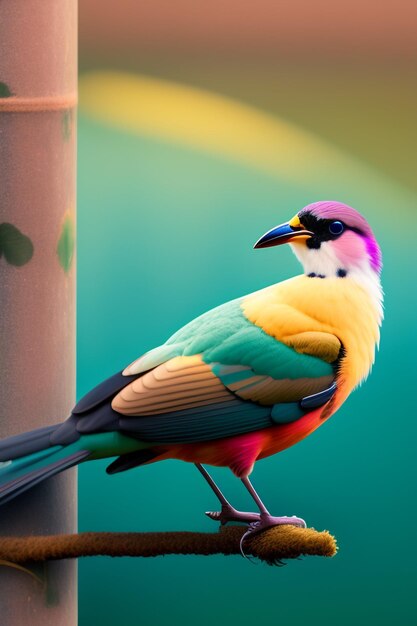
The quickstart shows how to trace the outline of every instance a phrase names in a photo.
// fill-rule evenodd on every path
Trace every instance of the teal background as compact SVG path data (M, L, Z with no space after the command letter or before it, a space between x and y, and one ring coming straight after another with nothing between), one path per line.
M289 625L320 624L324 626L415 624L416 546L415 519L416 515L415 318L416 219L414 194L360 163L355 161L356 179L327 178L325 169L313 189L301 181L294 183L226 159L159 140L130 135L80 114L79 127L78 272L78 396L150 348L162 342L181 325L215 305L298 273L300 269L289 248L252 251L253 242L269 228L293 216L304 204L321 199L336 199L354 205L370 219L384 252L383 282L386 294L386 318L382 331L381 349L371 378L328 423L298 445L256 465L252 480L274 514L297 514L318 529L328 529L338 538L339 552L334 559L304 558L278 568L252 564L238 557L169 557L153 559L86 559L80 562L80 625L190 625L277 623ZM204 517L204 511L217 507L216 500L193 466L171 460L110 477L105 474L105 461L82 465L79 472L79 530L216 530L215 524ZM235 506L252 506L238 481L224 468L213 471Z

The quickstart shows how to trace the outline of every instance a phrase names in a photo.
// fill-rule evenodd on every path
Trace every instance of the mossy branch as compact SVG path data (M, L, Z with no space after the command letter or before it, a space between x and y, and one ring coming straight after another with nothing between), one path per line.
M93 556L129 557L153 557L172 554L183 555L201 555L205 556L217 554L230 555L240 554L240 540L246 528L239 526L223 527L218 533L178 532L154 532L146 533L88 532L76 534L62 535L18 537L0 537L0 560L16 564ZM310 528L305 529L287 525L274 527L245 540L245 552L271 565L279 563L286 559L294 559L303 555L334 556L337 550L335 538L326 531L320 532Z

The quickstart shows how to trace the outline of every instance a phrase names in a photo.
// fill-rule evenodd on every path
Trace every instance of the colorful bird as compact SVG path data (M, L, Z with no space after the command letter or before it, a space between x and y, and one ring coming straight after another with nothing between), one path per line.
M249 532L257 532L275 524L306 525L299 517L276 517L270 514L249 480L255 461L281 451L303 439L334 414L352 392L367 376L373 364L383 313L383 297L380 279L382 262L380 248L367 221L354 209L340 202L324 201L305 206L289 223L273 228L254 244L257 249L289 243L304 268L304 274L226 303L198 317L177 332L162 345L144 354L130 365L95 388L79 401L65 422L6 439L0 445L0 504L5 503L41 481L81 462L117 456L106 470L110 474L166 459L178 459L195 464L220 500L221 510L206 515L224 524L230 521L247 522ZM237 511L224 496L203 465L228 466L247 488L259 509L258 513Z

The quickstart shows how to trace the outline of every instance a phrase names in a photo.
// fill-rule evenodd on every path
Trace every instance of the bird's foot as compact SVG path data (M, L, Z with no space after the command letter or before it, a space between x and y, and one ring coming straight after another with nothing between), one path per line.
M251 525L260 521L260 513L242 512L237 510L229 504L224 504L226 505L222 505L221 511L214 512L210 511L206 512L206 515L211 519L215 521L219 521L221 525L225 525L229 522L240 522L247 523Z
M306 528L306 522L302 519L295 516L287 517L286 516L280 517L275 517L265 513L263 513L258 516L258 520L254 521L250 523L247 530L242 537L240 543L240 549L242 556L247 557L243 549L244 541L250 536L252 536L269 528L280 525L293 525L302 528Z

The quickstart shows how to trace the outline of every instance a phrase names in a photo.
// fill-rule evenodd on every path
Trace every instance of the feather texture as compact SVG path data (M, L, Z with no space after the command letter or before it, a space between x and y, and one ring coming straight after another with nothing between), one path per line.
M375 356L375 349L379 341L379 327L381 320L381 314L378 302L374 300L373 295L354 279L348 277L343 279L329 278L325 280L311 279L305 276L298 276L245 297L242 306L246 317L255 325L278 340L290 344L293 338L306 333L322 333L338 338L342 347L343 357L338 368L338 379L344 383L339 386L341 392L338 396L340 405L349 394L370 372ZM316 345L314 341L309 349L316 350Z
M131 433L147 442L166 443L208 441L250 432L299 419L306 413L300 404L303 399L327 390L334 382L335 370L329 361L334 361L340 350L340 342L322 333L306 333L301 337L291 337L298 349L279 341L248 320L242 312L242 299L227 303L201 316L184 327L163 345L134 362L125 372L136 372L135 379L120 390L113 399L111 405L113 412L125 416L118 421L118 427L125 433ZM102 431L115 426L112 413L97 410L94 415L89 417L87 429L92 425L98 427L102 419ZM151 362L159 364L142 374L137 373L142 367L148 367ZM82 423L76 428L80 432L87 432ZM176 355L163 362L159 361L167 355Z
M213 373L210 367L203 362L200 356L192 357L177 357L161 365L136 380L124 388L112 401L112 407L115 411L127 415L158 415L178 409L201 407L213 403L233 401L233 397L225 388L221 382Z

